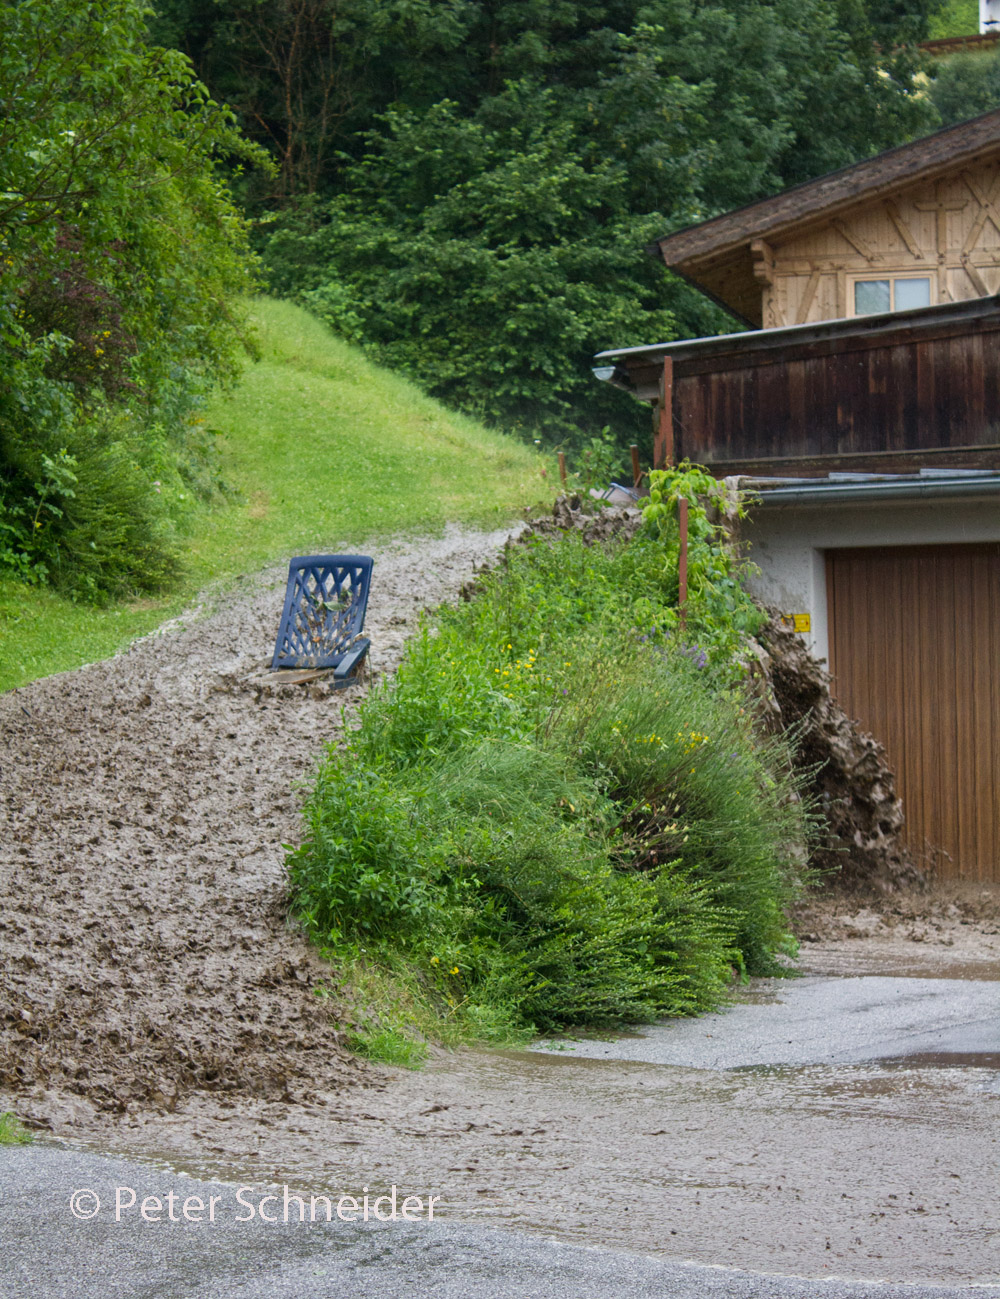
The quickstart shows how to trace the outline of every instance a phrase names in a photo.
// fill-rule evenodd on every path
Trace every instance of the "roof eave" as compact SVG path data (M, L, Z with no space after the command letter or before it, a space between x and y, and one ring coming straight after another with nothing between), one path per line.
M738 251L750 238L777 238L795 229L832 216L865 200L866 195L877 196L951 170L983 153L1000 152L1000 109L995 109L968 121L945 127L936 132L731 211L662 236L652 245L672 270L708 255L719 256ZM862 175L872 171L872 181L832 198L825 192L837 178L848 178L851 174ZM769 221L766 213L797 196L808 196L811 190L814 197L793 215L781 215ZM726 239L725 230L756 211L761 214L751 233L743 230ZM886 179L878 173L908 154L912 154L915 164ZM934 144L945 147L947 137L954 137L957 147L945 150L929 164L918 162ZM685 251L683 239L694 236L701 231L701 238L688 240L694 245ZM712 229L724 232L718 243L711 240ZM964 150L958 143L963 136L972 138Z

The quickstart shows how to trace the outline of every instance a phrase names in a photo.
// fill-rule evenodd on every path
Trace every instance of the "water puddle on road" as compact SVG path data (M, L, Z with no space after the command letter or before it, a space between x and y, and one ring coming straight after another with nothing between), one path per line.
M882 1068L890 1069L899 1068L941 1068L984 1069L1000 1073L1000 1053L992 1052L924 1052L883 1058L878 1062Z

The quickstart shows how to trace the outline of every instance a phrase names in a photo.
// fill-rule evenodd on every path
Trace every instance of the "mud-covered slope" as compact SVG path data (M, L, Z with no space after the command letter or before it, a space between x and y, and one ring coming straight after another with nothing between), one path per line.
M342 704L355 705L361 689L331 696L318 688L286 687L278 695L240 689L239 680L272 652L284 591L284 569L252 578L212 609L144 640L116 659L42 681L0 697L0 1091L19 1095L18 1110L37 1121L67 1105L120 1112L130 1107L172 1108L185 1093L200 1089L291 1100L347 1082L378 1084L377 1075L340 1045L337 998L317 998L313 988L332 974L287 921L282 846L299 834L297 782L307 775L325 742L338 737ZM493 557L507 535L450 532L443 538L376 555L367 626L375 674L394 668L418 612L454 595L474 564Z

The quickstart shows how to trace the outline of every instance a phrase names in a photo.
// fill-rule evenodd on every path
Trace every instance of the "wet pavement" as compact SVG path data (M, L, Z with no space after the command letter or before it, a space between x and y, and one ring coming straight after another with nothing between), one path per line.
M648 1027L613 1041L565 1039L535 1047L577 1057L636 1061L704 1069L729 1069L758 1065L798 1065L841 1064L915 1056L1000 1056L1000 982L875 976L834 978L812 977L759 981L741 1003L720 1013Z
M93 1159L95 1150L155 1159L192 1178L263 1187L289 1185L293 1194L330 1195L357 1187L439 1197L437 1221L373 1243L365 1234L278 1242L272 1232L273 1266L330 1268L344 1290L305 1287L299 1294L359 1293L347 1265L393 1294L418 1238L420 1294L562 1294L559 1268L567 1267L579 1294L896 1295L906 1286L944 1286L947 1294L982 1295L982 1284L1000 1284L1000 1051L994 1037L1000 982L900 978L873 975L761 981L744 991L743 1003L715 1016L666 1024L615 1039L565 1042L561 1050L441 1052L422 1073L390 1073L381 1089L328 1090L296 1104L194 1095L168 1113L132 1115L116 1125L76 1123L91 1148L56 1151L61 1158ZM48 1184L49 1210L57 1217L72 1186L64 1175ZM122 1294L216 1294L216 1289L139 1290ZM705 1288L721 1266L735 1289ZM70 1223L60 1244L69 1267L75 1247ZM223 1261L244 1242L237 1236L221 1247ZM638 1289L614 1289L618 1268ZM248 1245L241 1285L257 1265ZM788 1290L793 1278L813 1278L817 1286ZM182 1237L169 1237L172 1265Z
M657 1259L613 1249L580 1246L522 1233L445 1222L346 1222L325 1220L325 1206L289 1197L286 1223L283 1196L266 1203L263 1187L196 1181L165 1168L49 1147L6 1150L0 1163L0 1238L4 1254L0 1293L5 1299L299 1299L509 1299L823 1299L963 1299L973 1293L964 1288L887 1285L828 1276L822 1280L754 1275L742 1271ZM975 1290L976 1299L1000 1299L1000 1286Z

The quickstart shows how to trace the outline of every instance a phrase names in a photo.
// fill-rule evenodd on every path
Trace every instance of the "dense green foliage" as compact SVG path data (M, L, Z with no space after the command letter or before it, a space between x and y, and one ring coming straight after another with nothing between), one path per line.
M979 0L943 0L940 4L936 5L928 24L927 33L928 39L937 39L973 35L979 32Z
M996 51L953 55L939 63L929 93L944 125L949 125L1000 107L1000 50Z
M697 506L693 512L704 547L692 546L693 591L685 636L678 629L676 541L662 516L629 546L587 547L575 535L513 548L467 603L444 612L415 639L393 684L370 695L346 751L331 747L308 801L306 841L290 857L294 907L314 939L337 956L408 971L424 995L475 1036L499 1038L516 1030L612 1024L701 1010L719 1002L734 967L754 973L776 972L775 956L788 945L783 906L795 886L805 818L781 743L761 741L734 673L730 627L722 622L720 578L733 575L733 562L708 543L709 525ZM693 491L694 477L675 475L665 492ZM752 625L746 596L734 614Z
M256 210L277 205L260 232L273 289L298 296L335 328L449 403L529 436L578 445L609 425L622 445L649 438L644 413L621 393L595 384L589 369L593 353L609 346L731 329L735 323L643 254L643 245L663 234L894 145L936 124L932 104L915 90L916 49L939 0L759 0L446 0L432 4L396 0L221 0L209 8L183 0L159 0L153 32L189 51L213 91L235 106L245 130L270 149L279 166L276 186L244 191Z
M590 448L603 428L621 445L648 437L644 410L590 376L590 355L606 345L732 328L733 322L641 253L650 238L892 144L934 124L934 104L914 89L915 47L938 0L570 0L543 5L534 0L221 0L210 6L163 0L152 13L137 0L29 0L0 9L0 572L23 582L51 581L76 599L155 591L176 578L178 538L194 505L222 486L199 408L212 384L231 382L250 337L236 297L254 273L246 226L226 187L232 184L252 213L272 284L438 396L497 425ZM243 174L245 161L273 160Z
M318 199L284 210L263 247L274 288L298 295L335 327L448 402L531 435L575 442L610 424L624 443L649 437L645 414L619 392L595 384L589 360L601 347L730 329L734 323L643 254L643 247L659 235L890 146L934 123L932 109L913 89L913 47L880 45L881 40L920 35L919 6L890 22L891 6L831 5L824 0L740 0L739 4L662 0L652 4L449 6L454 40L467 28L436 94L421 80L419 92L405 85L363 138L348 140Z
M562 97L572 124L594 91L598 144L614 129L605 105L608 89L620 91L616 115L623 131L634 130L626 118L654 116L669 134L681 133L702 167L727 177L714 201L727 204L751 198L762 184L793 183L890 144L922 121L906 100L915 42L924 38L942 0L571 0L543 4L536 0L267 0L221 0L209 7L190 0L159 0L150 26L155 41L185 50L212 91L236 108L245 132L272 151L280 167L272 194L330 193L341 188L342 172L363 153L365 136L388 110L421 116L450 100L463 120L504 104L506 87L517 85L530 94L551 89ZM629 67L652 78L627 80Z
M228 112L212 102L181 54L145 45L145 8L136 0L28 0L0 7L0 474L0 567L27 580L49 578L79 595L98 598L112 591L157 589L174 573L170 539L176 517L168 507L198 489L205 464L194 406L210 384L235 377L245 327L233 296L251 283L246 230L221 177L219 164L249 153ZM189 491L167 491L183 480Z

